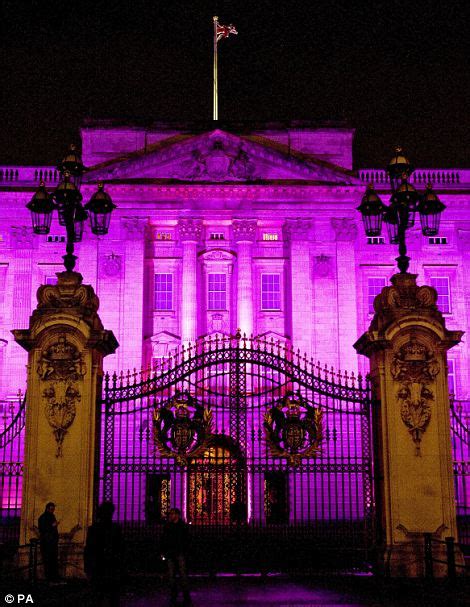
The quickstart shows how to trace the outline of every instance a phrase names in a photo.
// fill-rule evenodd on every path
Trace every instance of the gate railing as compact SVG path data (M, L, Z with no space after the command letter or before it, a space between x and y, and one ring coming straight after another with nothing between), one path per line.
M160 359L152 368L109 374L105 378L105 400L110 398L115 402L124 401L134 398L148 396L163 386L175 384L181 377L197 372L210 365L237 363L260 363L289 377L306 388L310 388L321 394L360 403L369 395L369 381L361 375L338 370L308 358L288 345L270 340L236 336L208 338L197 341L195 345L183 346L165 358Z
M454 478L458 530L459 534L459 542L465 551L470 551L470 401L466 400L457 400L451 395L450 399L451 421L451 437L453 454Z
M158 538L165 513L170 505L179 507L193 524L194 544L207 554L211 543L215 564L222 558L220 545L232 546L232 559L249 545L270 556L268 537L278 537L280 559L296 544L300 562L313 554L312 546L321 544L324 549L364 552L372 547L374 532L369 384L367 379L320 365L289 346L270 340L249 338L238 334L233 337L209 337L176 352L150 369L105 376L103 397L102 496L115 502L117 518L121 521L130 541L143 542ZM175 420L179 415L187 415L190 402L200 411L209 409L213 425L208 444L195 456L171 455L169 442L179 440ZM318 448L298 437L306 414L298 414L298 409L323 419ZM308 446L292 457L286 449L287 425L292 431L291 439ZM154 414L163 426L164 439L156 437ZM161 441L169 441L162 451Z
M2 414L3 428L0 434L0 543L16 541L19 533L19 518L21 505L22 487L24 436L26 410L26 396L18 392L17 410L15 413L15 403L11 401L3 401ZM11 420L8 419L8 409L11 409Z
M23 429L25 425L26 399L26 393L23 398L21 391L18 395L19 406L18 410L9 423L4 425L4 427L0 433L0 449L5 449L7 445L12 443L14 439L18 436ZM5 410L10 405L14 405L12 401L2 401ZM5 422L7 417L6 413L3 416Z

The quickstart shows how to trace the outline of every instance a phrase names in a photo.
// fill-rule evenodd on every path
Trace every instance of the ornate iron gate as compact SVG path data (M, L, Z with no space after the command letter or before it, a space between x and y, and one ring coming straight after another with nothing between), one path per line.
M113 500L130 544L156 559L162 523L170 506L179 507L192 526L193 565L206 569L296 569L313 566L318 555L330 551L337 566L341 555L365 559L374 542L374 505L373 501L369 387L364 380L322 368L282 344L238 336L207 338L161 362L153 371L106 377L103 404L104 423L102 469L102 497Z
M20 515L22 496L23 457L24 447L24 433L26 409L26 397L19 392L17 401L0 401L0 544L16 543L19 535Z
M470 402L455 400L452 394L450 398L451 426L451 434L453 457L455 498L456 504L457 523L458 531L458 540L465 554L470 554L470 423Z

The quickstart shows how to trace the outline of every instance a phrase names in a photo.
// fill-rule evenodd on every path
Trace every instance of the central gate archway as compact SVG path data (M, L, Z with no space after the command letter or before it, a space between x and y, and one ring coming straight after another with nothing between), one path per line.
M103 402L103 444L101 496L114 501L129 542L146 547L145 554L157 553L162 524L171 505L180 508L192 527L193 564L208 569L256 569L313 567L318 553L332 552L337 564L339 555L364 559L373 545L374 531L369 387L366 381L322 367L282 344L264 340L243 338L239 336L206 338L158 363L152 371L106 377Z

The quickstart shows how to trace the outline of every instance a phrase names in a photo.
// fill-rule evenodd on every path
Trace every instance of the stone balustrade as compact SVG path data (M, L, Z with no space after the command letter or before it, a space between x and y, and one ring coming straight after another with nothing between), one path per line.
M468 186L470 183L470 169L442 169L434 168L430 169L422 168L417 168L411 176L411 183L423 186L430 183L435 187L443 187ZM370 168L359 170L359 177L364 183L385 184L389 183L389 177L385 170Z
M0 166L0 185L7 185L11 184L16 186L20 184L39 184L39 182L43 180L46 184L54 184L58 183L60 174L55 167L47 166Z
M55 167L49 166L0 166L0 185L24 185L37 184L42 180L51 184L56 184L59 180L59 173ZM418 168L412 173L411 182L423 186L430 183L441 188L467 187L470 186L470 169L451 169L429 168ZM386 170L373 168L365 168L358 171L359 177L362 182L366 183L383 184L385 187L389 180Z

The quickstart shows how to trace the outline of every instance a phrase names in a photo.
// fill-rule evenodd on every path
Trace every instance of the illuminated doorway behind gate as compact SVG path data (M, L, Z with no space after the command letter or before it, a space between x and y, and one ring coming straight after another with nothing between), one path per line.
M228 437L221 436L213 440L213 444L206 449L199 458L193 459L188 467L188 484L187 517L190 522L196 524L227 524L246 521L247 513L246 471L242 458Z

